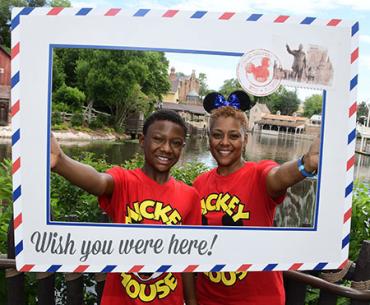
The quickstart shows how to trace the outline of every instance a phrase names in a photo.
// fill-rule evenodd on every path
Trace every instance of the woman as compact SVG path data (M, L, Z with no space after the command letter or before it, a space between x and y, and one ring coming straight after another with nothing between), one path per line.
M250 101L246 93L238 91L231 94L227 102L219 93L211 93L204 99L204 108L211 113L209 128L209 140L210 150L217 163L217 168L203 174L195 180L194 185L200 194L202 201L202 216L204 225L272 226L276 207L283 201L287 188L309 176L313 176L318 166L319 141L314 142L307 153L298 160L286 162L280 166L272 161L247 162L243 159L242 155L247 143L247 118L243 111L249 108ZM210 272L197 275L197 300L200 305L230 304L247 305L245 304L281 305L285 304L285 296L281 272L235 272L215 273ZM229 197L223 200L234 200L235 204L234 209L211 205L209 199L216 194Z

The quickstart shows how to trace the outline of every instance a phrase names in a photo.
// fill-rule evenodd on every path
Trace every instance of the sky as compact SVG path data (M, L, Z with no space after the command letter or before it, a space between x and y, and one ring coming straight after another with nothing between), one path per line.
M145 0L129 1L107 0L71 0L72 7L124 8L137 9L143 8L148 9L163 9L198 10L221 12L240 12L296 16L311 16L324 19L330 19L334 18L359 21L360 27L360 48L359 67L358 90L358 102L364 101L370 104L370 0L364 0L261 0ZM218 64L217 67L210 61L202 59L198 57L191 58L178 54L167 54L170 64L176 66L176 71L180 71L190 75L192 69L195 69L197 73L201 72L206 73L209 87L217 90L220 85L222 85L224 79L235 78L235 74L225 67L228 65L234 65L235 58L225 59L224 64ZM309 94L303 90L299 95L302 99ZM193 61L193 65L190 67L187 61Z

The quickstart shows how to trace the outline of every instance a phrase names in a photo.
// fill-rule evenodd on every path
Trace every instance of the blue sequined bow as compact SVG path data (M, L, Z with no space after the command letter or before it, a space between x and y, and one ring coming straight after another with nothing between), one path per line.
M217 94L215 98L214 104L215 108L223 107L225 106L229 106L234 108L240 110L240 102L236 94L231 94L228 98L228 100L226 100L224 96L220 94Z

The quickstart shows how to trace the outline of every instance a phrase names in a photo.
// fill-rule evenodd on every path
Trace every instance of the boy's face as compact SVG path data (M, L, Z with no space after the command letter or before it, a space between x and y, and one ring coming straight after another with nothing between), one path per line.
M140 144L144 151L145 159L146 164L150 166L154 171L161 172L168 172L176 163L181 155L182 149L185 143L185 137L183 128L179 125L170 121L163 120L156 121L148 127L146 135L140 137Z

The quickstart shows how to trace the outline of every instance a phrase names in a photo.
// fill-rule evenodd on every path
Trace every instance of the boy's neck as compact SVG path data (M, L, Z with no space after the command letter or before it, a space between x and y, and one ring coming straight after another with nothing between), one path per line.
M159 172L155 170L151 167L149 166L145 163L142 168L142 171L150 178L159 184L163 184L167 182L170 178L170 174L169 171L165 172Z

